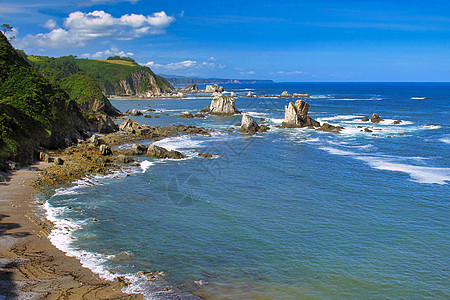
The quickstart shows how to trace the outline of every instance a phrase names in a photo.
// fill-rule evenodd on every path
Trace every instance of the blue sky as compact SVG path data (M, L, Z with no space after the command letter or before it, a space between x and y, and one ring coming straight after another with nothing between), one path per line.
M450 1L431 0L427 1L324 1L238 1L162 0L156 1L134 0L56 0L20 0L8 1L0 0L0 23L8 23L16 28L14 45L30 54L54 56L74 55L102 60L111 55L125 55L133 57L139 63L150 66L156 73L204 77L271 79L278 81L450 81Z

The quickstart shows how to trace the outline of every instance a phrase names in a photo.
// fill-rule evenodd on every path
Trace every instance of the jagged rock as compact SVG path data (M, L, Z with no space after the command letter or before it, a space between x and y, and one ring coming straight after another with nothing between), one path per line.
M185 96L182 92L178 92L176 95L176 97L181 98L183 98Z
M200 113L209 113L210 111L210 106L207 106L201 110L200 109Z
M220 87L216 84L212 85L207 85L205 89L205 92L208 93L221 93L225 90L224 89L221 85Z
M265 132L269 130L271 128L267 125L260 125L258 132L259 133Z
M120 125L119 130L122 131L128 132L133 134L144 135L150 133L151 130L149 126L147 125L142 125L137 122L127 119Z
M120 163L127 164L133 162L134 160L133 158L122 154L117 156L117 161Z
M100 145L99 149L100 155L104 156L108 156L113 154L111 149L110 146L104 145L105 144L101 145Z
M55 163L55 165L64 165L65 161L61 158L57 157L59 158L56 158Z
M201 91L195 83L182 87L180 87L176 88L177 91L189 94L190 93L198 93Z
M374 123L378 123L384 120L382 119L375 113L374 113L371 118L371 122Z
M240 127L242 124L240 122L238 123L237 123L233 126Z
M183 118L194 118L194 116L188 111L183 112L182 114L178 115Z
M151 118L153 117L149 114L145 114L144 117L145 118Z
M290 95L287 91L283 91L281 95L279 96L282 97L292 97L292 95Z
M201 112L197 112L194 116L194 117L199 118L205 118L205 117Z
M395 125L401 124L403 122L400 120L396 120L392 123Z
M131 109L133 110L127 110L126 112L130 115L132 116L136 116L143 115L143 113L135 109Z
M157 146L153 144L149 146L147 150L146 155L150 157L162 158L166 158L179 159L186 157L186 156L181 153L177 151L173 150L170 151L162 147Z
M374 131L370 130L367 126L365 129L364 127L364 132L369 132L369 133Z
M250 98L254 97L253 96L251 91L249 91L247 95L244 97Z
M249 115L246 114L242 116L241 126L239 130L241 132L246 132L252 134L257 133L260 127Z
M213 154L200 152L199 151L198 156L205 158L211 158L214 156L212 155Z
M238 96L234 93L236 92L231 92L230 95L230 97L236 97Z
M310 98L310 95L308 94L303 94L295 93L294 92L293 97L304 98Z
M295 104L291 102L287 105L285 105L285 117L281 127L307 127L312 126L316 127L320 126L320 123L311 118L308 114L309 108L309 104L302 100L297 100Z
M316 129L316 130L321 131L327 132L338 133L344 128L340 126L337 126L331 125L327 123L323 123L321 127Z
M146 153L147 151L147 147L145 145L139 144L133 144L131 148L131 151L133 155L141 155Z
M232 115L241 113L235 108L235 101L233 98L223 95L222 96L216 97L212 99L210 107L210 112L208 113L215 115Z
M365 118L361 119L361 121L368 122L370 119L367 117L363 117Z
M99 115L93 123L91 130L100 133L110 133L118 131L118 126L111 117L104 115Z

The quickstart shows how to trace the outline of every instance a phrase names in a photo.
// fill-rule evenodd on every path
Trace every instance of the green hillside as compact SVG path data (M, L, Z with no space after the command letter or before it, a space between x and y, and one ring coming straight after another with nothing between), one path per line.
M0 32L0 133L1 137L0 144L0 161L4 162L6 159L27 160L31 158L37 146L45 146L51 148L64 147L69 142L81 137L80 133L87 129L89 125L84 117L76 102L69 97L59 86L49 81L23 58L20 52L15 50L4 35Z

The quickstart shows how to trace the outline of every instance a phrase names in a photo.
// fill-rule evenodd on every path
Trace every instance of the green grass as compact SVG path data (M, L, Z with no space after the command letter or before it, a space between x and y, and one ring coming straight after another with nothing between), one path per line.
M97 60L99 61L115 64L121 65L132 66L140 66L136 63L130 62L131 61L117 60Z

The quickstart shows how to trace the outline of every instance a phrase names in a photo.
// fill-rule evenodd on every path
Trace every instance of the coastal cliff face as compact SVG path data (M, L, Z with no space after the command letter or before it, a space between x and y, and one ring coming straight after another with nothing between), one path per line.
M138 71L129 74L127 78L119 81L116 86L114 91L115 95L124 95L145 97L158 96L167 91L158 85L155 76L147 72L143 71Z

